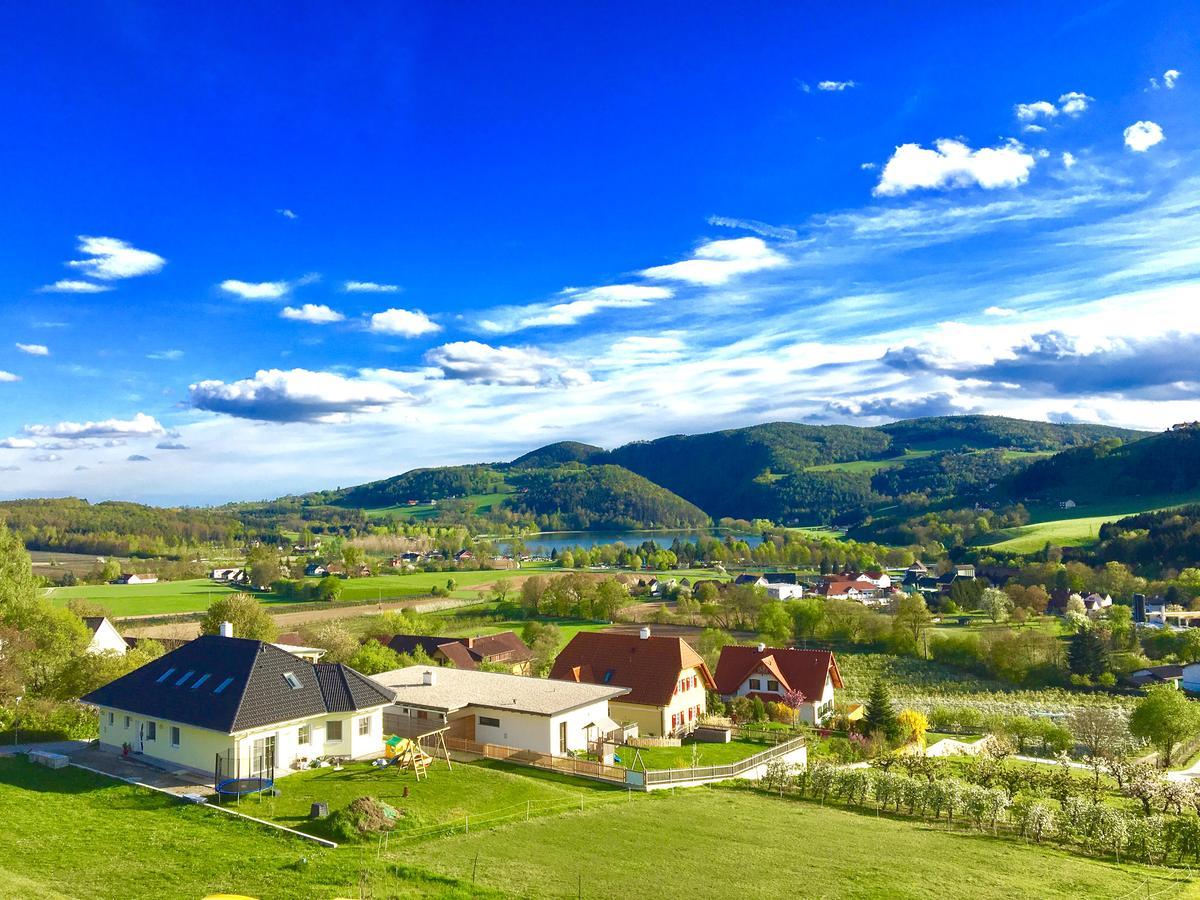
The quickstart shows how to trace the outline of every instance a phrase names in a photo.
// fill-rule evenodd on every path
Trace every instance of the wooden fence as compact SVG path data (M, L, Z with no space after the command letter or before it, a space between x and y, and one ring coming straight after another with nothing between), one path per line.
M472 741L446 736L446 744L449 749L478 755L490 759L495 759L546 770L620 784L626 784L626 769L618 766L607 766L602 763L565 756L555 756L534 751Z

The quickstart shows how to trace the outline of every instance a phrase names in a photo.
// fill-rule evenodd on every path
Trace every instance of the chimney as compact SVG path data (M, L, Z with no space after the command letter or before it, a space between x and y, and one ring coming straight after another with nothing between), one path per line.
M765 643L757 643L757 650L760 654L765 651L766 647Z
M234 635L232 623L225 621L220 624L219 629L219 635L222 637L232 638Z
M425 670L423 673L423 684L427 686L434 686L436 683L436 673L432 670Z
M648 640L651 635L651 630L649 626L644 626L640 628L639 636L641 640Z
M475 637L469 637L466 639L467 647L469 648L473 648L475 641Z

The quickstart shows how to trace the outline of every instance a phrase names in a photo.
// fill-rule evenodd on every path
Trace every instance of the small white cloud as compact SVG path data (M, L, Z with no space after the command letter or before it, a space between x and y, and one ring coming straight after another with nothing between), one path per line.
M1008 308L997 306L990 306L983 311L985 315L997 317L1009 317L1016 315L1016 311Z
M151 274L160 270L167 263L164 258L154 253L138 249L125 241L114 238L81 235L79 249L92 258L69 261L67 265L82 271L85 275L104 281L121 279Z
M1076 157L1068 151L1064 151L1061 155L1061 160L1064 168L1069 169L1075 166L1077 162Z
M105 292L113 290L112 286L77 280L66 279L38 288L41 293L94 293Z
M12 437L0 440L0 449L32 449L37 447L37 441L27 438L18 438Z
M41 356L46 356L50 355L50 351L45 345L35 344L16 343L15 345L18 350L28 355Z
M1069 116L1075 117L1080 115L1088 109L1089 105L1093 98L1081 92L1068 92L1063 94L1059 98L1060 109L1063 113Z
M796 83L797 87L804 93L811 93L812 89L811 85L807 81L797 80Z
M60 422L54 425L26 425L22 430L27 435L40 438L60 438L75 439L117 437L135 437L164 434L165 430L156 419L143 413L139 413L129 420L110 419L100 421L79 423L67 421Z
M873 170L877 168L877 164L874 162L864 162L860 164L860 169L866 171Z
M295 220L299 218L298 214L288 208L276 208L276 213L289 220Z
M509 386L534 386L551 384L574 385L587 383L591 380L588 374L564 361L534 348L496 347L475 341L449 343L426 353L426 361L441 369L446 378L457 379L472 383L482 383Z
M220 284L221 290L245 300L274 300L282 298L289 293L291 286L289 282L284 281L251 283L235 279L227 279Z
M156 445L156 449L163 450L185 450L190 449L186 445L179 441L175 440L163 440Z
M21 377L13 373L2 370L0 370L0 383L11 383L21 381Z
M343 291L349 293L396 293L400 291L400 286L393 284L380 283L369 281L360 281L350 280L343 283Z
M1124 130L1124 144L1135 152L1144 152L1166 139L1161 126L1151 121L1138 121Z
M181 359L184 355L184 351L177 349L170 349L152 352L146 355L147 359L162 361L175 361Z
M1028 124L1023 127L1023 132L1030 133L1044 133L1047 129L1043 126L1035 124Z
M1177 81L1182 74L1179 70L1173 69L1168 69L1162 76L1164 86L1169 90L1173 89Z
M369 329L373 332L406 337L414 337L439 331L441 327L423 312L394 308L374 314L370 317Z
M885 166L874 192L878 196L898 196L916 189L939 189L977 186L987 189L1018 186L1027 180L1036 160L1019 142L1011 141L998 147L974 150L957 140L941 139L935 142L936 149L926 149L917 144L906 144L899 147Z
M644 270L639 274L653 279L682 281L705 286L721 285L740 275L787 265L788 260L756 236L732 239L710 241L699 246L690 259L670 264L652 267Z
M817 86L820 91L829 92L841 92L856 87L857 83L852 80L841 81L833 80L824 80L819 82Z
M1018 103L1014 108L1017 119L1024 122L1032 122L1040 117L1053 118L1059 114L1058 108L1052 103L1045 100L1028 103Z
M281 318L315 324L329 324L339 322L345 319L344 315L326 305L310 304L304 304L298 308L289 306L284 308L280 314Z

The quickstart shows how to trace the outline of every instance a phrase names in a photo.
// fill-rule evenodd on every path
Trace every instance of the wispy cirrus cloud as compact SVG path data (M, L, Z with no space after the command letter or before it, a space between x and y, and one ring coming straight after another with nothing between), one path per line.
M580 384L590 382L590 376L583 370L563 360L536 348L502 346L498 347L475 341L449 343L429 351L424 355L428 363L441 369L446 378L476 383L510 386L532 386L552 384Z
M759 237L739 238L707 241L696 248L690 258L679 262L656 266L642 270L640 274L649 279L675 281L712 287L725 284L738 276L786 266L789 260Z
M35 356L49 356L50 352L47 346L39 344L18 343L14 346L22 353Z
M347 293L384 293L389 294L398 293L401 289L399 285L369 281L350 280L343 282L342 290Z
M572 325L605 309L628 309L644 307L673 296L674 292L667 287L633 284L616 284L586 289L568 288L561 293L561 299L555 302L498 308L484 313L479 324L483 330L491 333L504 334L535 328Z
M100 284L80 280L64 279L39 288L41 293L76 293L85 294L106 292L114 290L113 285L105 284Z

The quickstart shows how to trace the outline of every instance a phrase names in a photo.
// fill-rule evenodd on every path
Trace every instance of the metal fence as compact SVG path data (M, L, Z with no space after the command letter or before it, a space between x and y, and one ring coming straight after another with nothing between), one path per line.
M796 737L789 740L783 741L755 755L731 764L693 767L665 770L649 770L644 773L646 786L724 779L740 776L746 772L773 760L787 755L804 746L806 740L802 737Z

